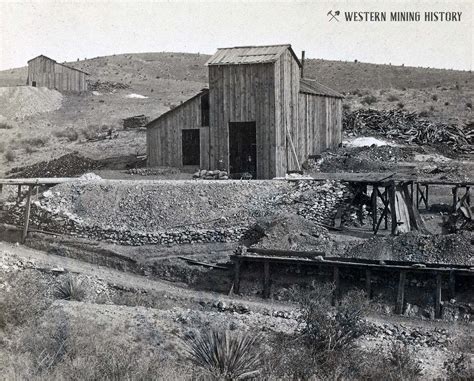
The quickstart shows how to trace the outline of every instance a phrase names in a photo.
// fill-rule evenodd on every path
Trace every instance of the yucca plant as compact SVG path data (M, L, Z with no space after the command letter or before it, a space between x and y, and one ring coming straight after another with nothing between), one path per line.
M262 364L262 352L257 344L261 336L247 332L243 333L232 332L228 330L224 330L210 329L210 330L186 336L184 340L189 357L193 363L203 369L208 375L214 379L225 380L238 380L247 379L255 377L259 374Z
M65 278L63 280L56 288L56 292L57 296L61 299L79 301L83 300L86 294L84 286L82 281L81 281L75 277L69 275Z

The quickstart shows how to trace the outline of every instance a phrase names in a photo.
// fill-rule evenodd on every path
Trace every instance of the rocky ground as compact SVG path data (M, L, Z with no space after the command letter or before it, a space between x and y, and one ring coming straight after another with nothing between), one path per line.
M266 338L278 333L291 334L299 330L297 320L299 312L298 307L291 303L239 297L207 292L199 292L174 284L124 272L14 245L0 244L1 263L0 272L0 284L3 290L2 295L12 297L10 292L20 285L19 279L30 279L43 286L49 300L48 305L36 318L41 328L29 337L32 328L27 318L17 329L9 325L0 327L0 336L4 345L0 351L0 367L3 375L25 374L32 361L24 352L19 356L15 345L27 338L36 342L37 347L31 351L30 355L41 351L48 341L38 342L45 333L58 335L57 324L67 324L69 330L56 338L67 337L69 345L77 345L86 334L94 334L97 343L104 339L101 329L109 338L109 350L113 353L126 341L133 347L139 345L142 355L160 358L161 369L158 375L164 379L183 379L190 375L189 363L186 357L182 339L186 333L204 327L226 327L235 330L256 332ZM369 328L367 335L357 345L366 350L374 348L384 351L394 342L412 350L423 371L423 378L442 377L447 374L442 364L455 354L473 352L468 344L472 331L468 325L458 323L454 326L440 321L421 320L370 312L365 318ZM81 301L59 300L55 291L60 283L71 274L82 283L86 292ZM21 359L25 367L21 371L11 362L12 358ZM181 373L175 373L177 368L181 369ZM90 350L85 346L83 352ZM129 359L131 366L136 365Z

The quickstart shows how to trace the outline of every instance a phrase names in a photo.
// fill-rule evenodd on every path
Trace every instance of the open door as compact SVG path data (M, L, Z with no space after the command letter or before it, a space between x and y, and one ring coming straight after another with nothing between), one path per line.
M257 178L256 133L256 122L229 122L229 164L230 176L233 178Z
M183 166L200 166L200 129L182 129L182 162Z

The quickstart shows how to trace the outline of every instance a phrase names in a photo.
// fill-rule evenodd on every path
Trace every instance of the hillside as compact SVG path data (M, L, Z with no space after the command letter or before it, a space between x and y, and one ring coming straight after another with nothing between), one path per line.
M13 87L3 92L16 95L0 97L0 151L4 157L0 163L0 174L14 167L29 164L74 151L96 158L105 158L145 152L145 131L122 131L122 118L143 114L153 119L196 93L207 84L207 69L204 64L210 56L197 54L177 53L141 53L100 57L68 63L91 74L89 80L96 85L95 90L83 95L63 94L59 108L46 106L42 109L40 104L56 104L57 98L54 91L41 93L41 99L35 89L24 86L27 75L26 67L0 71L0 87ZM305 75L346 94L345 107L352 109L369 107L379 109L403 108L409 111L423 112L427 118L455 123L461 125L472 120L472 100L474 96L474 85L471 72L370 64L357 62L342 62L308 59L305 65ZM120 131L117 139L93 141L89 138L112 129ZM32 111L25 112L26 102L31 103L36 96L38 101Z

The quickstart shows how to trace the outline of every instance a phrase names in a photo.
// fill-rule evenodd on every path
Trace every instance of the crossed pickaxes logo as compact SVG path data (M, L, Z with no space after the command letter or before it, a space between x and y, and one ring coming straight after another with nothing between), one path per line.
M327 13L328 17L329 15L330 17L329 21L336 20L338 22L339 22L338 18L336 17L340 15L340 11L334 11L334 14L332 10L331 10Z

